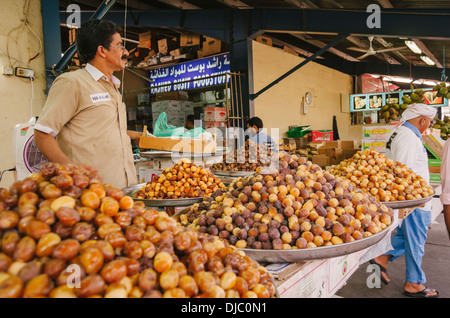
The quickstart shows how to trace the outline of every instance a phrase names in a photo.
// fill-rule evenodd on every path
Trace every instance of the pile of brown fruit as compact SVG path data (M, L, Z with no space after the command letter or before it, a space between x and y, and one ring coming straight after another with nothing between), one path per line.
M239 248L268 249L302 249L346 243L376 234L391 224L393 214L393 210L383 205L372 196L368 195L345 180L339 181L330 173L303 158L281 152L278 171L272 174L259 174L237 179L230 185L227 192L218 191L201 203L193 205L187 213L177 215L181 224L195 229L202 233L217 235Z
M228 154L224 154L223 158L223 162L213 164L210 168L211 170L228 171L259 171L263 167L269 165L271 160L272 152L268 147L259 144L251 140L247 140L243 146L236 150L234 152L232 155Z
M224 189L225 187L219 178L213 175L209 170L190 162L186 160L182 160L174 165L172 168L166 168L157 179L147 183L146 185L134 194L134 198L141 199L168 199L191 198L207 196L209 195L218 189Z
M32 298L39 297L62 298L80 298L201 297L272 297L277 293L270 273L256 262L221 239L184 228L165 213L146 208L142 202L135 201L116 188L101 184L101 178L74 165L64 166L49 163L42 166L40 174L35 173L24 180L16 182L8 189L0 188L0 298Z
M381 202L398 201L420 199L434 195L434 190L421 176L416 174L404 164L396 162L373 149L365 149L363 152L359 151L351 158L344 160L340 164L330 167L329 171L334 175L345 178L356 186L373 195Z

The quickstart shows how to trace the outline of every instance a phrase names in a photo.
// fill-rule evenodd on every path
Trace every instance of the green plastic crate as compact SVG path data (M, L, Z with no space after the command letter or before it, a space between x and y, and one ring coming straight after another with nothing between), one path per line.
M311 132L311 126L309 125L307 126L302 126L296 127L286 132L286 134L288 138L300 138Z

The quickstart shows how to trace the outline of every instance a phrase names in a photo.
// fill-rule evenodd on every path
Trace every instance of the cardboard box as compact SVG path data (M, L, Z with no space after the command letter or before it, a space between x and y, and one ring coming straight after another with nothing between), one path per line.
M332 141L333 139L333 131L331 130L313 130L312 133L312 141Z
M160 101L157 101L152 103L152 112L160 112L160 113L164 112L168 113L169 112L182 112L182 102L177 100L164 100Z
M194 115L194 103L191 101L182 101L181 104L182 111L184 112L185 116L192 115Z
M341 141L339 140L335 140L337 141L325 141L325 143L324 147L329 148L341 148Z
M275 282L280 298L324 298L328 296L327 293L327 260L316 260L312 261L304 262L292 264L291 263L271 264L267 265L266 267L270 273L277 277L282 277L285 279L276 279ZM282 273L286 271L290 271L285 275ZM293 273L291 270L293 267Z
M330 297L336 293L345 283L357 269L359 266L359 253L355 252L344 256L331 258L327 260L327 268L328 272L327 275L329 283L328 288L327 297Z
M176 41L172 39L167 38L163 38L163 39L158 40L158 52L164 54L169 54L169 52L178 48L178 45Z
M205 107L204 110L204 120L205 122L209 122L222 121L222 122L227 121L227 112L226 108L222 107Z
M389 140L390 137L394 131L395 127L394 125L372 125L368 126L363 126L362 129L363 139L380 140Z
M200 44L197 45L185 46L180 46L180 52L181 54L185 54L189 57L188 58L196 59L198 56L197 52L202 49Z
M325 155L329 157L335 156L336 154L336 150L339 149L342 151L342 149L338 148L334 148L322 147L318 149L318 154L321 155Z
M185 47L197 45L200 45L200 35L193 33L184 33L180 34L180 47Z
M223 42L218 39L213 38L205 36L203 41L201 53L202 57L211 55L216 54L222 52Z
M205 129L213 128L218 127L227 127L227 122L219 121L214 121L208 122L210 121L206 121L204 122L205 126Z
M139 34L139 43L138 47L143 48L151 49L152 48L151 41L152 40L151 31L150 31L143 33Z
M319 165L321 167L325 167L330 165L331 163L331 159L329 156L325 155L321 154L323 155L313 155L312 158L312 163Z
M170 55L174 57L181 55L180 49L176 49L171 51L170 50L169 55Z
M199 138L185 138L163 137L153 137L141 136L139 144L139 148L146 149L151 149L158 150L179 152L202 153L215 153L217 145L215 140L211 142L207 142L206 140Z
M259 36L254 39L258 42L271 46L272 46L272 39L269 37L263 36Z
M306 147L309 141L308 140L308 136L303 136L305 137L297 138L283 138L284 145L285 144L292 144L296 147L293 150L304 148Z
M156 101L172 100L181 101L187 101L188 99L188 93L185 91L174 91L170 92L158 93L156 95Z
M323 142L309 142L307 145L308 148L314 150L316 150L316 152L319 148L324 146L326 144Z
M340 148L345 149L353 149L357 148L357 144L356 140L350 140L346 141L342 140L340 142Z
M342 149L342 153L341 153L344 159L347 159L353 157L357 152L361 150L360 148L356 148L352 149Z
M361 144L361 150L370 149L374 149L378 152L381 153L385 153L386 151L386 147L387 141L380 140L362 139Z

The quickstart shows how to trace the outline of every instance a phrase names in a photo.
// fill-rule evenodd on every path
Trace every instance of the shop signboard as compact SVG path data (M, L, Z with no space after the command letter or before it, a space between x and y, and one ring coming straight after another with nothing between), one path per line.
M403 95L410 95L412 90L401 90L403 91L385 92L378 93L360 94L354 94L350 95L350 112L361 111L365 111L378 110L384 105L390 102L393 103L397 103L401 104ZM436 107L448 106L448 99L441 97L436 97L437 91L432 91L432 87L428 89L422 89L424 92L424 99L426 104Z
M230 71L230 62L229 53L224 53L201 59L189 61L184 63L159 68L147 71L149 78L153 81L150 85L150 94L162 93L174 91L193 89L225 84L227 80L231 80L224 74ZM222 74L224 76L216 76Z

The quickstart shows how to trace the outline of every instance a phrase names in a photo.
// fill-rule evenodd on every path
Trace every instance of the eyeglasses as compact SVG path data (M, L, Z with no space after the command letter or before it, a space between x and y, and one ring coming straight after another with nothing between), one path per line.
M120 45L108 45L105 47L116 47L122 49L122 51L128 50L124 47L126 46Z

